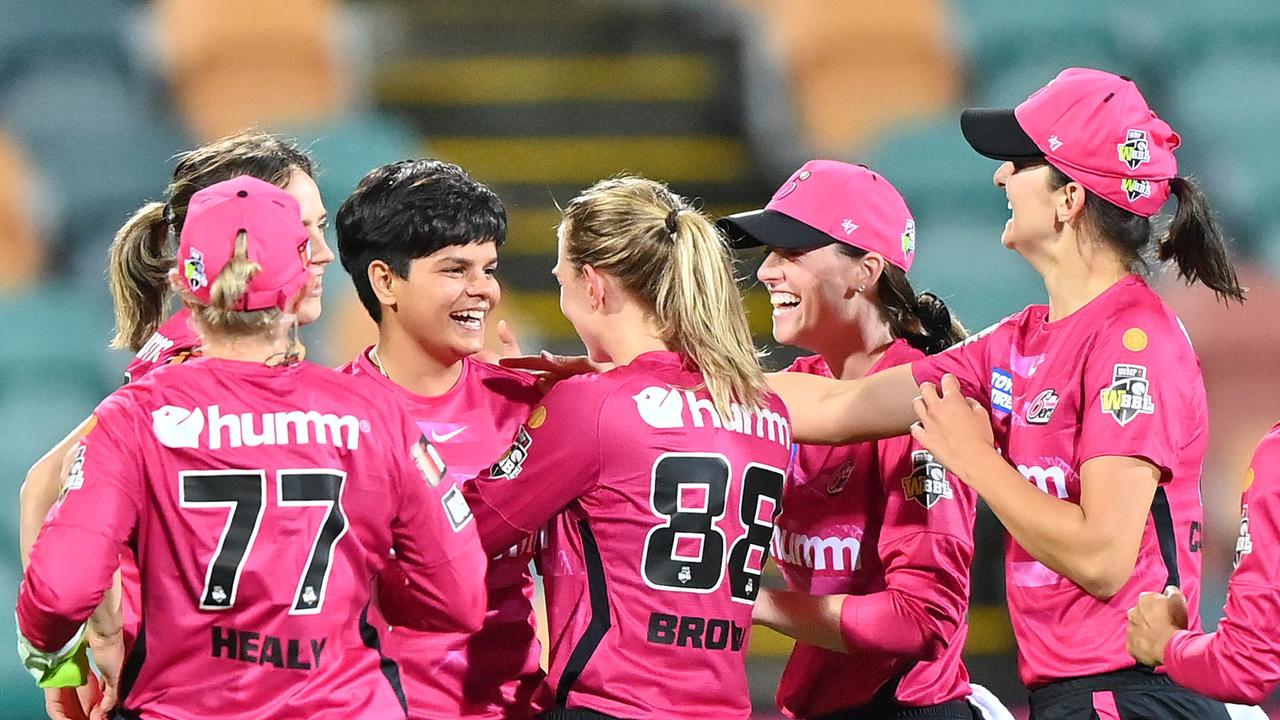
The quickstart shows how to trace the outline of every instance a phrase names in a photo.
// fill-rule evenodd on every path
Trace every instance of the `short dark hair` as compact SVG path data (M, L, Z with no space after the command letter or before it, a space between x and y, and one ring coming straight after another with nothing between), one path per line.
M400 277L407 278L411 261L450 246L494 242L499 248L506 241L507 217L501 201L493 191L473 179L460 166L436 160L422 159L402 161L381 166L367 173L338 211L336 218L337 244L342 265L351 276L361 302L375 322L381 322L381 308L368 279L367 268L373 260L382 260Z

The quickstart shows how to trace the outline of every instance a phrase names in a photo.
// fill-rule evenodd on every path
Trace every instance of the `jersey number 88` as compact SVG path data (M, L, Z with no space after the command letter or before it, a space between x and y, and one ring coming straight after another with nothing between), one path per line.
M667 521L651 529L647 535L642 562L643 576L648 586L662 590L711 594L719 588L727 571L734 601L754 603L760 588L760 577L771 540L785 475L782 470L754 463L749 464L742 476L738 518L742 529L729 546L725 531L717 524L726 514L731 470L727 458L718 454L667 453L658 458L652 469L651 498L652 512Z

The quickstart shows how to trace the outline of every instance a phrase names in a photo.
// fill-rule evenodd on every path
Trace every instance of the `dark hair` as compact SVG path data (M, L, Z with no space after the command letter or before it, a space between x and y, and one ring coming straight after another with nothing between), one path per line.
M436 160L423 159L402 161L381 166L366 174L338 211L335 226L341 264L351 276L361 302L375 322L381 322L381 307L368 279L367 268L375 260L384 261L398 277L407 278L411 262L448 246L494 242L499 248L506 241L507 217L502 202L492 190L472 179L460 166Z
M1180 275L1188 285L1199 282L1214 291L1220 300L1244 302L1246 290L1241 287L1226 250L1224 238L1203 192L1190 178L1176 177L1170 180L1170 187L1178 201L1175 215L1166 231L1157 242L1154 258L1157 262L1175 261ZM1148 247L1152 239L1152 224L1150 219L1130 212L1086 190L1083 214L1084 223L1094 229L1124 260L1131 269L1145 270L1148 265ZM1050 165L1049 189L1058 189L1071 182L1070 178L1055 166Z
M942 299L929 292L924 292L917 295L906 274L901 268L886 262L876 285L879 301L893 337L906 340L911 346L929 355L938 353L965 339L968 333L961 323L952 316ZM855 260L866 256L866 251L838 242L835 246L845 255Z
M167 311L171 292L167 275L176 258L176 240L182 229L191 198L197 191L241 175L249 175L282 187L288 184L293 172L298 170L314 175L312 159L292 142L267 133L249 131L233 135L181 154L165 194L166 202L151 202L138 209L116 233L109 252L109 283L113 298L116 317L116 333L110 345L137 350L158 327Z

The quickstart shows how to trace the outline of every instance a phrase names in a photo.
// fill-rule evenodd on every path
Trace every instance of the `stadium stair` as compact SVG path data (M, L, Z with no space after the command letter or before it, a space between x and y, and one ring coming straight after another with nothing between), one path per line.
M739 42L731 24L666 3L553 2L549 0L440 0L430 3L398 3L390 7L400 15L402 31L374 69L376 102L408 120L428 139L423 154L458 163L501 195L509 212L510 232L501 270L507 314L552 348L570 350L579 346L571 328L560 314L553 276L558 207L595 181L626 172L668 182L676 193L701 200L704 209L715 216L759 205L772 193L750 153L742 126ZM762 337L769 335L768 297L758 290L750 294L753 330Z

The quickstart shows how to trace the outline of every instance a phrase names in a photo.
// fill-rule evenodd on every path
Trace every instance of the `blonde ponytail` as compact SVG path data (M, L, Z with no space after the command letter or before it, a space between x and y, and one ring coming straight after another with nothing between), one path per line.
M659 183L640 178L622 177L597 183L566 205L564 223L566 255L576 266L589 265L614 275L635 298L651 306L662 339L689 356L700 370L718 412L729 418L734 400L753 408L763 403L766 387L746 319L745 310L733 276L729 250L711 221Z
M111 346L138 350L159 327L168 311L172 291L167 277L176 257L176 239L182 228L190 200L194 193L215 183L241 175L249 175L285 188L296 170L313 175L313 165L309 156L292 142L269 134L250 131L230 136L180 155L170 184L165 193L168 203L153 202L142 207L117 231L110 250L109 282L115 308L116 326Z
M151 202L137 210L115 234L109 253L109 286L113 298L116 322L115 334L111 342L112 347L139 350L151 334L156 331L166 313L171 292L168 279L175 257L163 203Z
M262 267L248 257L248 233L240 232L237 236L233 256L210 285L210 304L204 305L189 296L187 300L192 309L194 318L203 335L215 335L227 337L259 336L276 337L286 331L282 320L283 312L276 308L248 311L238 309L252 279Z
M707 389L720 413L728 418L730 401L736 399L750 407L761 405L765 392L765 383L749 328L742 299L732 273L732 265L727 248L713 223L702 214L690 208L676 208L671 267L659 278L655 309L660 328L697 363L703 374Z

